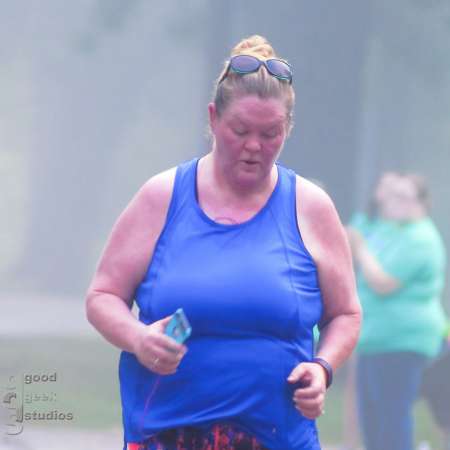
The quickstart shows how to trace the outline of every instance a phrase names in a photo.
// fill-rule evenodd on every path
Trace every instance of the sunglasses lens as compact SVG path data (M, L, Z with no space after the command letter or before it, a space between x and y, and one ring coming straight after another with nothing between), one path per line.
M273 75L280 78L291 80L292 78L292 72L290 66L286 63L280 60L275 59L271 59L266 61L266 64L268 69L272 74Z
M235 71L241 73L248 73L257 71L260 66L260 62L257 58L247 55L239 55L231 58L231 68Z

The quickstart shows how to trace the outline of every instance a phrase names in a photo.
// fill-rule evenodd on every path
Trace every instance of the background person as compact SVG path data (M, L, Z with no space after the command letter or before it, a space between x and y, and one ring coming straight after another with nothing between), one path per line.
M441 237L428 214L428 193L424 179L416 175L405 175L392 178L389 189L381 190L380 217L360 224L359 229L349 227L349 234L354 260L356 264L358 292L363 306L364 323L358 347L357 376L357 389L359 418L366 450L413 450L413 404L417 397L423 372L430 360L439 353L445 321L445 316L441 304L441 295L444 287L446 256Z
M382 174L376 184L366 212L358 212L353 215L350 221L350 231L354 228L358 229L367 236L370 232L371 226L376 224L379 219L390 219L389 200L391 189L395 184L399 175L395 172L389 171ZM356 382L356 356L354 353L345 365L345 369L343 411L343 439L342 450L354 450L360 448L361 443L356 402L356 394L355 390Z

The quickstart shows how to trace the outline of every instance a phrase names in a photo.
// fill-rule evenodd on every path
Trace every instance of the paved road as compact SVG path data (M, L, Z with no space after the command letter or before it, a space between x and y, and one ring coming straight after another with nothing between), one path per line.
M122 450L122 432L118 429L103 431L93 431L66 429L49 429L41 427L35 428L27 425L21 434L14 436L8 436L4 434L0 439L0 449L3 450L93 450Z

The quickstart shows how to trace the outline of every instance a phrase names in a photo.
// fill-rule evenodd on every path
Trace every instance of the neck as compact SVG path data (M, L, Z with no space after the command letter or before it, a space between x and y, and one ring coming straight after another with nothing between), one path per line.
M411 221L418 221L425 218L427 216L427 212L426 209L421 206L419 206L413 210L411 216Z

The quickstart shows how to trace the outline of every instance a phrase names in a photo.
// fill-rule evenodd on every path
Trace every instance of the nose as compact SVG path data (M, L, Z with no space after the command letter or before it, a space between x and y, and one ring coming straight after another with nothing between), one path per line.
M259 140L256 136L251 136L245 141L244 148L247 150L252 152L261 150L261 144Z

